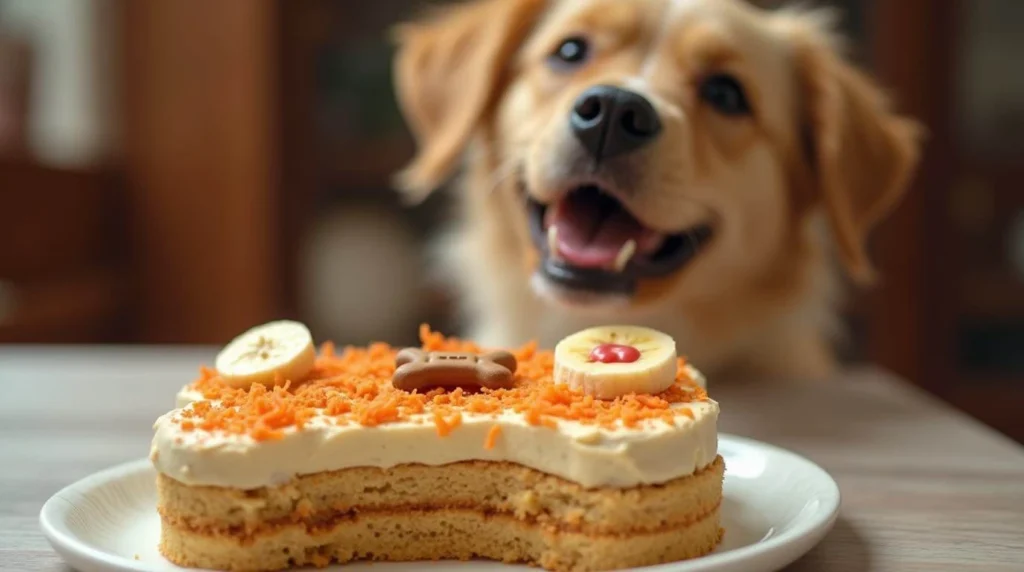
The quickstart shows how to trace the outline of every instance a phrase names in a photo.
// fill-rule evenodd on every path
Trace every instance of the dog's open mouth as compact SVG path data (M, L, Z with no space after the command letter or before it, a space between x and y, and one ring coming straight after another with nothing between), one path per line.
M544 257L539 271L548 279L565 288L612 294L632 294L639 279L664 276L678 270L693 258L712 236L710 225L699 225L675 234L665 234L649 228L632 215L615 197L592 185L575 188L554 205L544 205L529 198L531 236Z

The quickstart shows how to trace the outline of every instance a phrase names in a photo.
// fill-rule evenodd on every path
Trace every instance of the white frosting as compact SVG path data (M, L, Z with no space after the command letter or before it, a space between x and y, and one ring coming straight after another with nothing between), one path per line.
M676 404L674 408L690 408L695 418L676 417L674 427L659 420L647 420L632 428L605 429L559 419L557 429L528 424L520 413L504 412L495 416L462 412L462 423L446 436L440 437L431 416L426 413L404 421L368 427L358 425L334 426L324 417L316 418L302 430L288 429L281 440L256 442L247 436L184 430L172 420L181 413L177 409L157 419L151 457L158 471L186 484L223 486L246 489L280 484L297 475L362 466L388 467L410 463L437 465L470 460L510 461L590 487L624 487L660 483L694 473L712 462L717 454L717 431L718 403L710 401ZM497 423L502 429L494 447L488 451L484 445L489 431Z
M192 402L204 400L203 394L197 390L193 389L191 385L183 386L176 395L176 408L183 408L187 406Z

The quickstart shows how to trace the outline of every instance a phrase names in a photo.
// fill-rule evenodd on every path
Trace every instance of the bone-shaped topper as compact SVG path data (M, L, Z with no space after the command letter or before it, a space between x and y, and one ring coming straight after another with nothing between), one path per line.
M406 391L421 390L441 387L448 388L461 387L465 389L476 389L483 388L496 389L512 387L517 364L516 358L508 351L495 351L480 355L468 353L440 352L429 352L416 348L405 348L396 355L396 369L392 378L393 387Z

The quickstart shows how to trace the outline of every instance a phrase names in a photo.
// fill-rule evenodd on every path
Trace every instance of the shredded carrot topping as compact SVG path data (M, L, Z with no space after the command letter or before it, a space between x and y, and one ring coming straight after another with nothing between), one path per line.
M501 431L500 425L494 424L488 432L484 445L485 449L490 450L496 446L497 440L500 435Z
M316 416L327 416L332 424L342 426L354 423L368 427L404 420L419 414L431 414L439 436L448 435L461 425L463 412L492 415L502 411L518 411L529 424L553 428L562 420L610 428L617 426L635 427L642 422L658 420L673 426L679 416L693 418L693 412L687 407L670 408L673 404L705 401L709 397L687 374L684 368L685 360L680 357L676 383L658 395L629 394L612 400L600 400L552 381L554 352L540 350L532 342L514 351L518 363L514 387L507 389L482 389L477 392L437 389L422 393L399 390L390 383L397 349L379 342L364 348L347 347L338 354L330 342L322 344L312 372L304 380L290 380L271 389L257 384L246 390L232 387L223 381L214 369L203 367L190 387L202 394L207 401L197 401L181 412L179 422L183 431L220 431L231 434L246 434L258 441L280 439L287 428L301 429ZM474 343L444 336L425 325L420 327L421 348L427 351L469 352L478 353L483 350ZM493 447L501 430L496 424L488 434L485 448Z

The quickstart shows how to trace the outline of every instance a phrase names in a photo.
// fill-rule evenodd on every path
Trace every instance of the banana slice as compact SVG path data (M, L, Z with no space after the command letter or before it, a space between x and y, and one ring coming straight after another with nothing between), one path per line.
M275 382L298 381L307 375L313 368L316 352L310 332L305 325L294 321L282 320L255 327L240 335L222 349L215 360L215 367L224 380L235 387L247 388L254 384L273 386Z
M634 326L603 326L584 330L565 338L555 346L554 379L556 383L563 383L600 399L610 399L630 393L645 394L659 393L671 386L675 379L678 367L675 341L669 336L656 330Z

